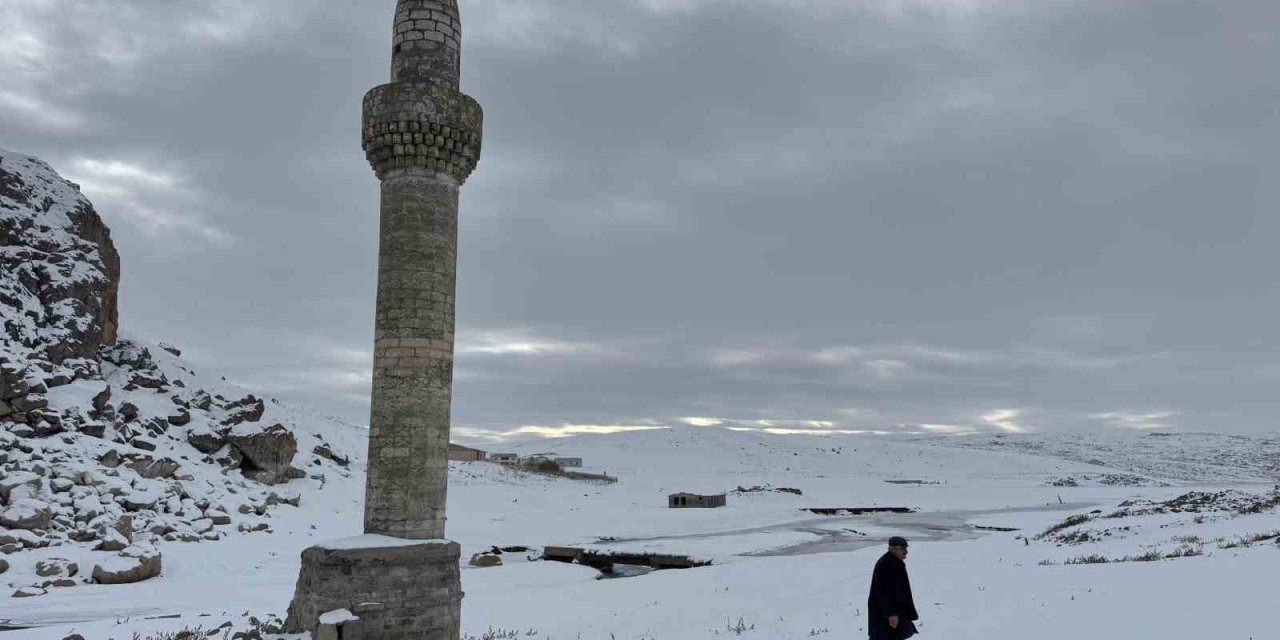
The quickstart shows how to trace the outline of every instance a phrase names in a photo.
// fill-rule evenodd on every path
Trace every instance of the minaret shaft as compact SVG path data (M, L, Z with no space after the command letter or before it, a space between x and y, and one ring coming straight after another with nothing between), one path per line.
M458 189L476 165L483 116L478 104L458 91L460 24L455 0L399 0L393 28L392 82L369 91L364 100L364 147L369 161L382 182L378 286L365 531L410 539L444 538L454 338Z
M474 168L480 152L482 112L477 102L459 92L459 23L456 0L398 0L393 29L391 82L371 89L364 97L362 146L381 184L379 260L364 536L311 546L302 553L300 574L285 626L289 633L312 632L314 637L362 637L366 640L457 640L459 636L461 593L458 544L444 540L452 386L459 189ZM340 629L323 629L322 614L343 608L359 617L342 623Z

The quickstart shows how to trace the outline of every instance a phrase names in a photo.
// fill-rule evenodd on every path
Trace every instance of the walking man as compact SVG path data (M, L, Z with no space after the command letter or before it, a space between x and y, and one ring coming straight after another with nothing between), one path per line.
M889 549L876 563L872 577L868 599L868 632L870 640L902 640L913 636L918 632L913 622L918 619L905 564L908 542L904 538L896 536L888 541Z

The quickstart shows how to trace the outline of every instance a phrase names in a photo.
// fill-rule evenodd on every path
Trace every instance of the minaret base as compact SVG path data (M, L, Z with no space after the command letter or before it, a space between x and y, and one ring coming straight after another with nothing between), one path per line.
M334 640L458 640L461 599L459 562L461 549L457 543L446 541L413 541L377 536L362 536L311 547L303 550L301 571L285 625L285 633L311 633L313 638L329 637ZM344 609L360 619L321 631L321 615Z

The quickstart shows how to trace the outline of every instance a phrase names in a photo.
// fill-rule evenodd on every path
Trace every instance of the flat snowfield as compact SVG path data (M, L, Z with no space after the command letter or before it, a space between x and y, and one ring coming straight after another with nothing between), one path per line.
M617 484L597 484L525 473L488 463L452 463L448 537L463 544L464 560L495 547L527 547L530 551L501 553L502 567L464 568L463 636L531 639L687 640L729 637L768 639L865 638L865 602L870 570L890 534L911 539L908 564L925 638L1000 640L1020 638L1280 639L1280 495L1273 491L1275 439L1126 435L1082 448L1071 439L1029 435L1008 439L909 439L873 436L778 436L710 428L680 428L504 445L522 453L551 452L584 458L587 470L619 477ZM0 639L63 638L74 631L91 640L242 621L248 616L283 615L292 594L301 550L309 545L360 534L364 451L356 451L349 477L293 481L302 503L273 517L273 531L198 543L163 542L164 575L132 586L78 585L31 598L0 600L0 624L33 627L0 633ZM712 564L609 579L588 566L533 560L546 545L686 555ZM666 495L679 491L728 493L727 506L717 509L669 509ZM12 583L38 559L72 555L66 546L31 551L4 579ZM807 510L906 506L915 512L823 516ZM1253 460L1215 475L1213 468L1177 460ZM1124 451L1141 452L1142 462L1125 459ZM1150 461L1161 454L1173 462L1163 467Z

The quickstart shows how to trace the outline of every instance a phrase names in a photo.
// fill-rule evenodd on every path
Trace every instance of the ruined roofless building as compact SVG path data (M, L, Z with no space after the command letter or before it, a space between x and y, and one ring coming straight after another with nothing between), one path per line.
M372 89L364 96L363 149L381 183L380 237L374 366L364 527L365 536L310 547L302 553L302 568L285 627L291 632L318 632L321 615L345 608L361 620L344 623L361 629L325 628L322 635L384 639L457 640L460 614L459 545L444 539L454 340L455 279L459 188L474 168L480 152L482 110L474 100L459 92L460 26L457 0L398 0L393 26L391 82Z

